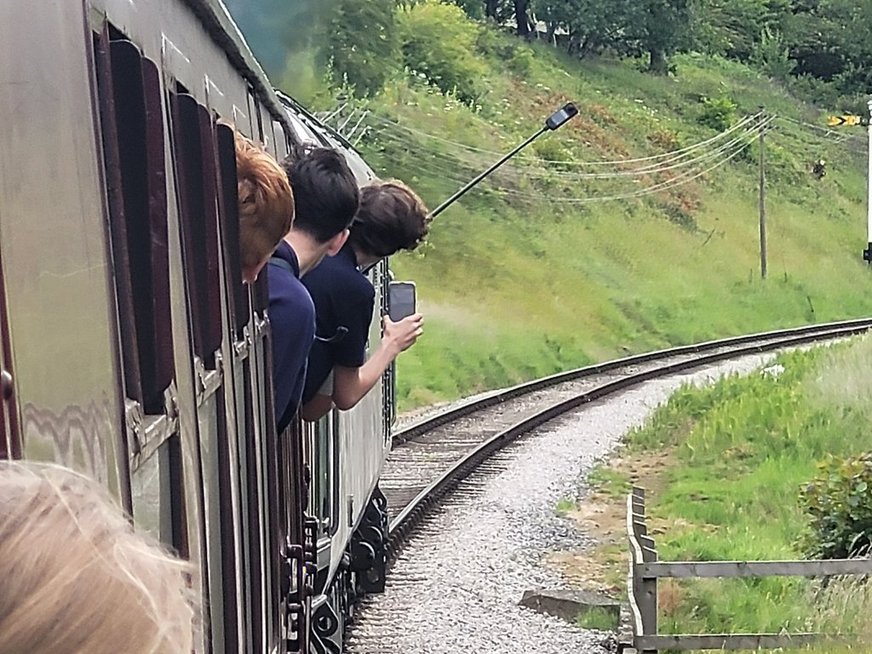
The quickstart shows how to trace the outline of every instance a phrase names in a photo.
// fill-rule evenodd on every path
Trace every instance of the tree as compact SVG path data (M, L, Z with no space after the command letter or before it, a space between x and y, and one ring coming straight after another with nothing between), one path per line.
M755 51L759 47L762 34L783 34L790 12L790 0L700 0L693 7L692 25L691 29L694 49L711 54L718 54L745 62L749 61Z
M287 2L287 0L226 0L227 6L258 59L270 75L277 76L282 72L288 56L305 50L313 46L313 36L329 10L334 1L302 0L298 2ZM311 29L301 29L300 25L308 25ZM317 26L314 31L310 26Z
M638 13L638 20L634 22L638 29L637 34L641 48L649 54L648 70L656 74L668 74L668 56L690 44L691 12L691 0L645 0L637 3ZM632 28L633 22L628 27Z
M631 48L627 39L627 26L631 9L636 0L534 0L533 10L537 18L545 21L549 26L549 37L559 29L565 30L567 37L565 41L567 52L581 57L598 54L608 48L625 55Z
M319 35L321 64L331 68L337 80L346 81L361 95L369 95L378 92L396 68L399 57L399 37L395 18L396 0L336 0Z
M519 37L529 38L531 34L528 13L530 2L530 0L514 0L514 11L517 33Z

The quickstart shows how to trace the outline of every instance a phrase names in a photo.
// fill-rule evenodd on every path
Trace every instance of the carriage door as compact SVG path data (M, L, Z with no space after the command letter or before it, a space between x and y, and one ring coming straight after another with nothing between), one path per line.
M224 209L223 186L219 180L220 157L213 114L177 81L176 87L170 94L174 156L180 232L184 265L195 385L196 409L206 521L207 559L212 620L211 633L213 651L236 651L240 637L240 611L236 570L237 550L233 535L235 519L228 442L226 368L222 345L224 333L226 298L221 287L221 258L219 240L219 205ZM249 641L243 650L259 651L260 641Z

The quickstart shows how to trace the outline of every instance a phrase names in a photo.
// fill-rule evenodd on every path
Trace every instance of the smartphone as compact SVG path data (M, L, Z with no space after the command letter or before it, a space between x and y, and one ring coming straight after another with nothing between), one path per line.
M389 316L392 321L397 322L408 316L412 315L416 313L416 287L414 282L408 281L398 281L389 283Z

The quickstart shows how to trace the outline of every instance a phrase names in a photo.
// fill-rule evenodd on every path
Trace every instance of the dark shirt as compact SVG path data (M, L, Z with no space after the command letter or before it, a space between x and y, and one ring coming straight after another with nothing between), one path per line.
M291 271L277 263L271 262L267 267L269 294L269 314L272 330L273 352L273 376L277 427L280 432L289 425L300 405L306 370L307 357L313 341L315 330L315 312L311 297L299 279L299 264L295 253L287 242L281 241L274 256L290 264Z
M312 399L335 365L353 368L362 366L365 361L368 336L373 313L375 292L371 283L358 269L353 247L346 244L336 256L325 258L319 265L304 276L302 281L308 290L315 305L316 317L316 339L310 352L303 396L304 404Z

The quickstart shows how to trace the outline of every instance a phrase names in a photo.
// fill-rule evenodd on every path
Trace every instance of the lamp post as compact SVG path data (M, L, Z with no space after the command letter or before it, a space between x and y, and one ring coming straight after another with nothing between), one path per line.
M508 160L547 131L555 131L578 113L577 107L572 103L568 103L547 118L543 126L536 132L462 187L430 212L430 217L434 218L498 168Z

